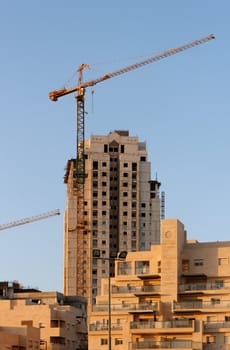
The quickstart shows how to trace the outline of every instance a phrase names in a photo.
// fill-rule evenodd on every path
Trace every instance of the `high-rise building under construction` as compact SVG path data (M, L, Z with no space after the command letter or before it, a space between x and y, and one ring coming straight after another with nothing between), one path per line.
M114 264L111 255L123 251L140 251L149 250L151 245L160 243L160 219L161 201L159 192L160 184L156 179L151 181L151 165L148 160L146 142L139 142L138 137L129 136L129 131L113 131L105 136L91 136L85 143L85 167L84 206L81 223L77 222L81 216L77 215L77 196L73 189L74 173L74 160L69 160L67 164L65 179L67 186L67 203L65 219L64 284L64 294L69 295L79 295L79 290L83 290L83 296L87 296L89 303L94 303L96 295L100 293L100 281L102 277L114 274ZM82 246L79 246L77 238L80 225L84 225ZM83 279L78 279L79 260L83 271ZM93 257L93 252L96 249L100 251L100 259ZM83 283L85 287L78 288Z

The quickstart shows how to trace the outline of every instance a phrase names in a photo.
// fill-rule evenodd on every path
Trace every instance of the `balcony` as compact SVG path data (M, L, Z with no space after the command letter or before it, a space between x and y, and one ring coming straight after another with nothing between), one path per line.
M204 325L204 331L211 332L227 332L225 331L230 332L230 322L223 321L221 322L205 322Z
M116 312L114 311L123 312L149 312L158 311L159 309L159 304L158 302L154 302L152 303L139 303L141 304L130 303L112 304L111 307L111 312ZM93 312L108 312L108 304L95 304L97 305L93 305Z
M217 348L217 344L215 343L211 343L209 344L203 344L203 348L201 349L206 350L216 350ZM230 350L230 344L218 343L218 349L229 350Z
M152 285L138 286L112 286L112 294L122 294L131 293L137 295L146 295L159 294L160 290L160 284L156 285Z
M230 285L229 283L224 283L221 281L217 281L211 282L213 281L208 282L204 281L206 282L192 283L181 284L179 287L179 291L180 293L187 292L189 293L199 291L222 291L227 290L225 291L229 293Z
M214 299L210 301L195 300L193 301L176 302L174 303L173 308L175 312L178 312L182 311L182 312L198 310L202 312L203 311L204 312L215 309L215 310L220 309L222 312L224 308L229 310L230 305L230 301L228 300L222 300Z
M98 323L93 323L89 325L89 331L104 331L108 332L109 328L108 329L108 324ZM117 323L115 325L115 323L111 325L111 329L114 330L119 330L119 331L123 329L122 325Z
M147 333L151 332L151 334L158 333L156 334L163 333L173 333L177 332L182 333L192 333L194 330L194 321L192 320L186 319L182 319L180 320L160 321L156 321L150 320L146 322L132 322L130 323L130 327L132 334L137 333Z
M197 344L195 344L190 340L189 340L169 339L168 340L160 341L150 341L136 342L131 344L131 347L133 350L138 349L143 349L141 350L148 349L171 349L169 348L178 349L202 349L201 345Z

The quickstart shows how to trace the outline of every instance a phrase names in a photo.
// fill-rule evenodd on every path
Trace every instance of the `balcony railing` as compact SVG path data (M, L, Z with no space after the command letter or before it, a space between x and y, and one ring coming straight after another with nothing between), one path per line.
M132 303L112 304L111 307L111 311L135 311L150 311L148 312L158 311L159 307L159 303L158 302L155 302L151 303L142 303L140 304ZM93 305L93 309L94 313L96 310L97 312L104 311L108 312L108 304L95 304L97 305Z
M217 281L215 282L206 282L181 284L179 287L179 292L190 291L210 290L211 290L230 289L230 283L218 283Z
M146 328L144 329L153 328L188 328L193 326L193 321L188 319L183 319L181 320L160 321L153 321L153 320L146 322L131 322L130 324L130 328L133 329L139 329Z
M176 302L174 304L174 310L176 311L184 309L210 309L217 308L215 309L222 308L229 308L230 306L230 300L215 300L215 299L212 301L206 301L198 300L194 301Z
M204 325L204 329L211 330L211 329L226 328L230 328L230 322L223 321L221 322L205 322Z
M137 286L114 286L116 285L112 286L112 292L113 294L128 293L134 293L132 294L139 293L150 293L159 292L160 290L160 285L155 285Z
M166 341L147 341L132 343L132 349L143 349L170 348L186 348L191 349L196 347L193 347L193 342L190 340L170 340L170 339Z
M107 331L109 330L108 325L109 324L96 323L94 323L89 325L89 330L92 331ZM111 329L116 330L122 330L123 328L121 324L112 324L111 327Z

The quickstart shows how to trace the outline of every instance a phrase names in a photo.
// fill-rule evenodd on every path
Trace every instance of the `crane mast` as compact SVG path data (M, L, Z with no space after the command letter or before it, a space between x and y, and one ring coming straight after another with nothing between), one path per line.
M0 230L3 230L30 223L48 218L53 216L60 215L60 210L58 209L51 211L41 214L34 216L28 217L18 220L14 221L4 224L0 225Z
M86 231L84 216L84 185L86 176L85 171L85 156L84 152L85 148L85 110L84 106L85 100L85 92L86 88L91 87L101 82L139 68L149 64L163 59L183 51L207 42L215 38L213 34L209 35L176 48L173 48L155 56L149 58L140 62L138 62L113 72L107 73L95 79L89 81L83 82L83 69L90 67L86 64L81 64L78 69L79 76L78 81L78 85L69 89L64 88L59 90L52 91L49 93L49 97L52 101L56 101L61 97L73 93L77 93L76 98L76 115L77 123L76 127L77 137L77 151L73 175L73 192L77 197L77 206L76 210L77 226L76 228L77 232L77 248L78 256L76 270L76 295L87 296L88 290L86 283L87 278L84 274L83 263L84 239L84 235Z

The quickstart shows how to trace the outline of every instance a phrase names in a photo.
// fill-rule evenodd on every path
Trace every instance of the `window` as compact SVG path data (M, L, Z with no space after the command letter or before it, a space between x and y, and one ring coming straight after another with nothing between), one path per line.
M189 260L185 259L183 259L182 262L182 272L185 273L189 272Z
M146 204L145 203L141 203L141 207L144 208L146 207Z
M98 169L98 161L93 161L93 169L96 170Z
M122 345L123 344L123 340L120 338L115 338L115 345Z
M126 173L123 173L123 177L128 177L128 173L124 172Z
M194 259L194 266L203 266L204 264L203 259Z
M102 240L102 245L106 245L106 240Z
M128 183L127 182L123 182L123 187L128 187Z
M107 173L106 172L102 172L102 176L107 176Z
M102 167L106 167L107 165L107 163L106 162L102 162Z
M118 262L118 275L130 275L131 273L131 262L127 262L123 261L125 262L121 261L123 262Z
M214 343L216 342L216 340L215 336L207 336L206 341L207 344Z
M222 280L216 280L214 286L215 289L222 289L224 286L224 281Z
M132 163L132 171L136 171L137 169L137 163Z
M140 161L146 161L146 157L142 156L140 157Z
M218 265L227 265L229 262L228 258L218 258Z
M123 202L123 206L128 206L128 202Z
M120 148L121 149L121 153L124 153L124 145L121 145Z
M127 216L128 214L127 210L126 212L125 210L123 213L123 216Z
M135 250L136 248L136 241L132 240L131 244L132 250Z
M145 213L141 213L141 217L145 217L147 215Z
M104 180L102 183L102 186L107 186L107 184Z
M149 261L136 261L135 264L135 273L138 274L144 274L149 272Z
M107 153L108 151L108 145L106 144L104 144L104 153Z
M128 192L123 192L123 196L126 197L128 196Z
M106 338L101 338L100 343L102 345L107 345L108 343L108 339Z
M123 166L127 168L128 167L128 163L124 163Z

